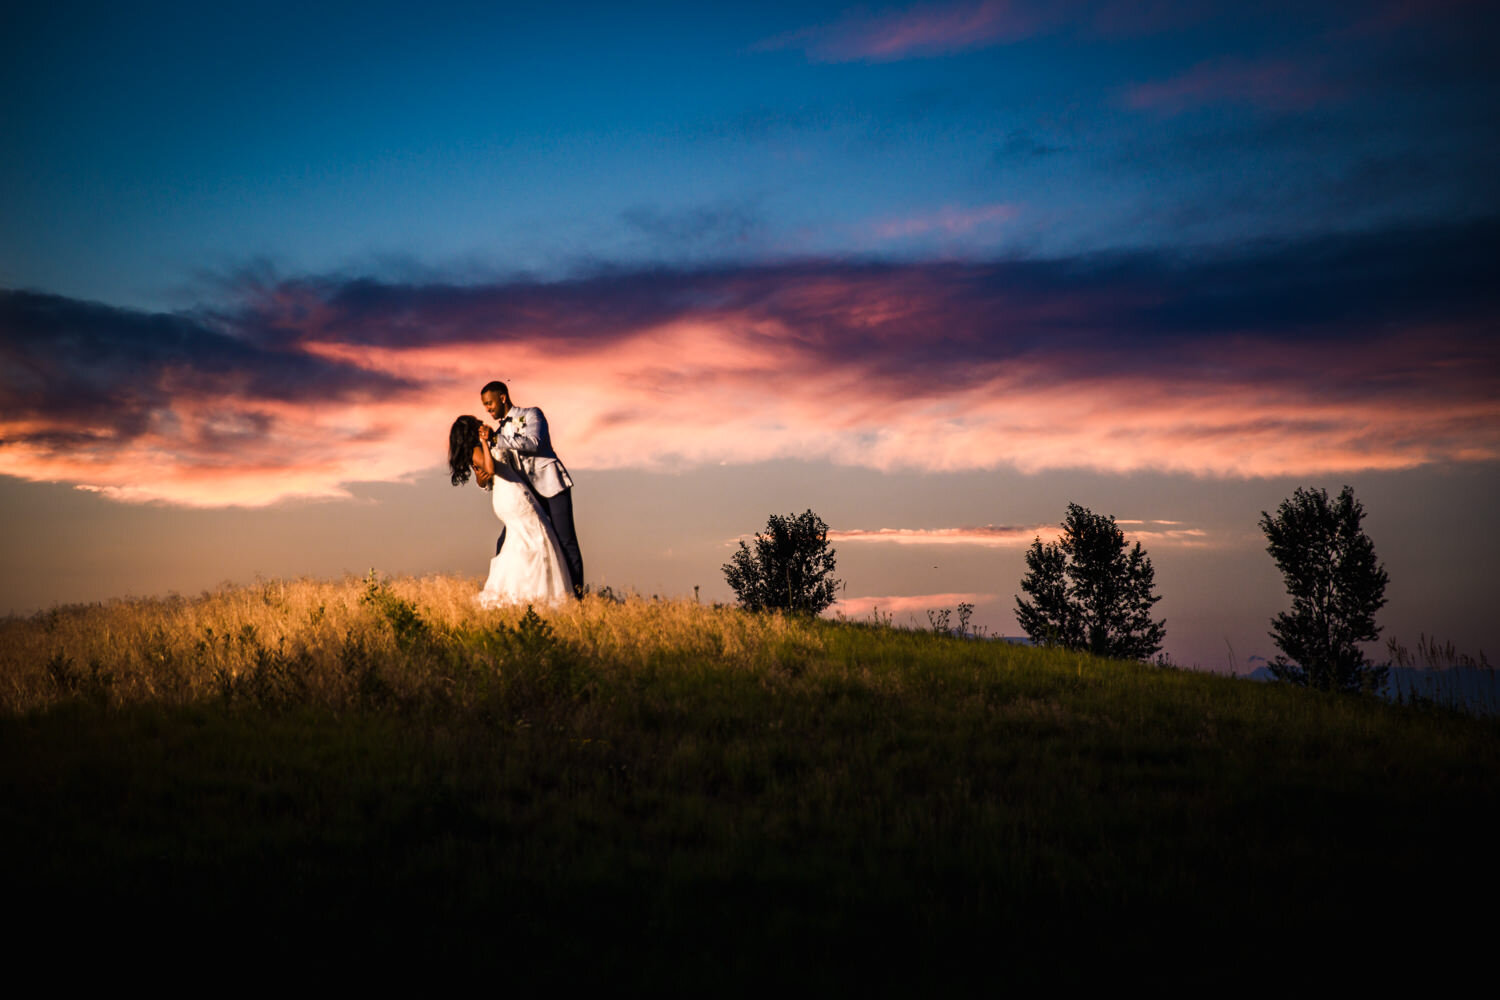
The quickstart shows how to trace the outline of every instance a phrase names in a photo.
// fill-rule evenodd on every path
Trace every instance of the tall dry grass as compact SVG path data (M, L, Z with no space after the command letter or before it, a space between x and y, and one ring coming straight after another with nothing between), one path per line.
M484 611L473 602L479 581L450 575L382 580L365 579L273 581L207 592L196 598L119 599L100 604L68 606L0 622L0 711L13 714L48 708L62 700L83 697L118 706L144 703L183 704L214 698L286 699L334 708L379 695L399 700L441 690L462 700L474 670L503 677L521 664L556 667L560 661L606 665L616 676L671 660L723 668L773 665L778 656L809 654L824 642L807 622L776 615L756 616L693 602L597 597L540 609L527 632L526 606Z

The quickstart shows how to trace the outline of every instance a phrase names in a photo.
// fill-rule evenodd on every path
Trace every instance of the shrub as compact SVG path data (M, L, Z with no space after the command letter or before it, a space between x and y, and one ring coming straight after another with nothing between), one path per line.
M724 574L740 605L751 611L778 609L817 615L832 604L840 581L830 577L835 568L835 552L827 543L827 524L809 509L801 515L770 515L765 533L756 535L754 552L742 540L731 562L723 566Z

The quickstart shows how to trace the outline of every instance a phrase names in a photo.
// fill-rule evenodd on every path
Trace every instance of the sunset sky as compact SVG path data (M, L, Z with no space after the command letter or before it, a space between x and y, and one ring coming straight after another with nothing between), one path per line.
M1071 500L1112 516L1152 557L1173 660L1241 672L1276 653L1266 633L1285 596L1256 522L1297 487L1354 488L1391 581L1380 623L1410 646L1421 632L1495 654L1500 475L1500 78L1494 60L1500 5L1481 2L1062 2L901 4L238 4L29 4L0 14L0 360L0 615L131 594L195 593L228 581L366 572L484 574L496 527L484 493L447 484L446 431L489 379L507 380L518 403L543 407L575 483L574 506L590 583L649 594L730 599L720 566L771 514L813 509L831 525L846 614L926 624L926 610L973 601L980 626L1011 636L1026 545L1055 531Z

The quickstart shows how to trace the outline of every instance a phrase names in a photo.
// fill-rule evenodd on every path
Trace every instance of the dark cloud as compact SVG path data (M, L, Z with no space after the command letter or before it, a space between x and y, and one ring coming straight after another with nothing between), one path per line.
M1500 293L1492 260L1500 255L1500 219L1463 224L1404 228L1294 240L1265 240L1195 253L1140 251L1045 259L931 263L817 260L764 265L606 270L556 283L521 282L460 286L324 280L283 284L278 296L239 318L241 325L307 337L303 316L316 314L329 336L343 342L393 346L514 339L597 340L686 318L703 317L775 323L803 346L830 356L875 343L894 368L997 359L1070 343L1110 356L1139 347L1247 334L1271 340L1356 341L1401 324L1480 321L1500 316Z
M1500 316L1500 293L1494 261L1500 250L1500 220L1488 219L1442 226L1414 226L1291 240L1261 240L1232 252L1185 260L1176 271L1177 294L1149 310L1145 318L1156 331L1232 333L1251 330L1285 339L1320 338L1357 341L1373 336L1378 330L1418 324L1483 322Z
M399 378L256 342L244 330L191 315L149 313L33 292L0 290L0 405L13 429L18 422L35 421L35 431L9 431L7 444L23 441L42 448L59 448L106 439L118 441L142 435L179 397L235 396L238 400L289 402L321 397L339 401L372 396L411 387Z
M1500 219L1240 244L1203 252L1134 251L1045 259L926 263L814 259L773 264L601 269L563 281L512 280L460 285L330 277L283 280L248 296L231 310L193 315L147 314L27 292L6 292L0 300L7 405L100 415L145 412L155 395L170 392L227 393L286 400L392 391L403 383L304 351L307 342L393 347L508 341L599 342L685 319L774 325L782 338L832 360L851 350L872 351L894 369L910 370L1016 357L1071 345L1113 363L1140 348L1250 335L1269 341L1357 342L1383 330L1416 324L1474 324L1500 317L1500 285L1493 260L1500 256ZM734 223L707 215L654 221L690 240L697 225L711 232ZM1158 357L1129 361L1133 365L1168 363Z

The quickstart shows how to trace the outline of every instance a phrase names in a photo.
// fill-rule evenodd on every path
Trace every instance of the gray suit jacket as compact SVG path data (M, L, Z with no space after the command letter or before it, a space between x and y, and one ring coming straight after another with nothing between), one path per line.
M521 468L541 497L553 497L574 484L566 469L553 451L545 416L539 408L512 406L500 423L499 429L491 441L491 452L499 459L502 451L513 449L517 454Z

